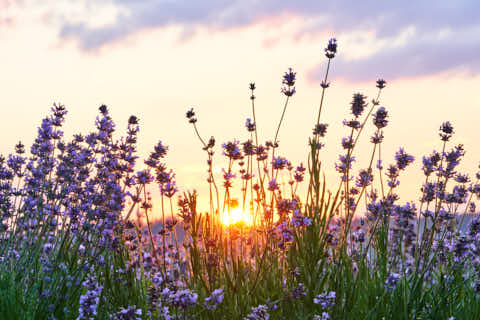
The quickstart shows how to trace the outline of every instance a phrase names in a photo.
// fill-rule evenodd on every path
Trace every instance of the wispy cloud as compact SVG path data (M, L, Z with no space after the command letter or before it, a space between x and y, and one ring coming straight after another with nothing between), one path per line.
M223 28L232 28L247 25L263 17L280 15L286 13L309 17L318 17L316 28L330 28L339 32L357 29L375 29L379 37L395 34L413 25L421 32L435 31L441 28L459 29L479 24L477 14L480 9L480 2L473 0L443 1L388 2L368 1L321 1L299 0L292 2L276 0L212 0L198 1L176 0L114 0L107 2L109 6L116 6L122 12L113 23L100 27L91 27L87 23L79 21L72 23L66 20L61 32L61 36L78 38L83 48L95 48L109 42L146 28L163 27L171 25L204 26Z
M375 52L359 59L345 59L341 54L335 64L334 74L343 78L356 81L363 81L382 77L390 80L398 78L412 77L436 74L453 70L469 74L478 74L480 70L480 58L478 54L480 50L480 38L476 35L480 34L480 26L458 30L447 29L423 34L414 33L407 37L405 43L400 45L392 43L383 46ZM312 71L310 75L311 80L319 81L324 70L320 65Z
M119 40L145 29L179 26L191 31L200 26L229 31L234 28L247 26L266 18L279 16L287 18L292 16L305 17L315 22L299 27L297 34L318 33L319 30L332 30L340 36L355 31L373 32L376 42L387 42L392 38L399 37L409 28L416 30L401 46L388 43L379 50L360 59L339 59L336 74L352 80L364 80L377 77L380 69L386 78L424 75L461 67L473 73L480 71L480 65L476 54L480 48L478 11L480 11L480 2L472 0L446 1L398 1L394 2L362 1L320 1L300 0L293 2L286 2L278 0L245 0L241 1L223 0L190 1L182 0L114 0L108 4L120 9L115 21L99 27L90 25L82 21L70 22L67 18L61 27L60 36L65 39L76 39L83 50L95 50L111 42ZM310 74L314 80L320 72L315 70Z
M82 50L95 51L111 43L121 41L131 35L150 29L158 29L172 26L179 27L181 36L188 39L188 34L193 34L199 26L226 32L270 20L284 19L286 23L293 19L303 19L309 23L299 24L289 36L293 38L305 35L314 35L329 30L338 35L341 53L336 60L335 75L354 81L368 80L380 76L387 78L417 76L441 72L454 69L461 69L475 74L480 72L480 64L476 54L480 48L480 22L478 18L480 2L473 0L441 1L432 0L383 2L369 0L361 1L343 0L322 1L300 0L289 2L278 0L206 0L202 1L172 0L108 0L102 1L86 0L73 3L65 0L25 0L28 4L33 3L36 7L43 6L43 14L54 18L50 19L59 30L59 39L76 41ZM372 46L361 55L345 52L344 39L355 33L370 34ZM19 0L0 0L0 8L7 8ZM322 72L313 68L309 78L317 80ZM0 13L0 26L3 21ZM9 20L13 17L4 14ZM415 30L409 33L405 30Z

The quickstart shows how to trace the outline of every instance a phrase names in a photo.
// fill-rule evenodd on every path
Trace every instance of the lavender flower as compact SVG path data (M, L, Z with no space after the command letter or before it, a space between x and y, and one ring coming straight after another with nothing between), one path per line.
M197 122L197 120L195 116L195 111L194 113L193 108L191 108L191 109L187 111L186 116L189 121L189 123L192 123L193 124Z
M283 77L282 84L287 85L285 86L291 87L295 85L296 77L296 73L295 71L294 73L292 68L289 68L287 73L286 71Z
M269 182L268 190L273 191L278 190L279 188L279 187L278 183L277 183L275 178L272 178Z
M281 170L285 168L286 165L287 167L288 161L286 158L282 157L278 156L280 157L273 157L272 166L273 168L277 170Z
M287 73L286 71L285 73L282 80L282 84L284 85L280 91L288 97L289 97L296 93L295 87L294 87L296 79L296 72L293 72L293 68L289 68Z
M304 178L304 174L306 170L307 169L303 167L303 163L302 165L301 163L299 167L298 165L294 173L294 178L296 182L302 182Z
M373 136L371 138L371 142L375 144L378 144L382 142L384 138L383 132L381 131L377 132L375 132Z
M331 319L330 315L326 312L322 312L322 313L321 317L320 315L315 315L313 318L313 320L327 320Z
M252 307L251 312L250 314L245 317L244 316L244 320L268 320L269 318L268 307L265 305L260 305L256 307Z
M123 308L118 312L113 315L110 316L110 320L142 320L141 315L142 317L142 309L137 309L135 305L134 306L130 306L125 309L126 308Z
M353 156L348 156L340 155L339 158L339 162L337 163L335 163L335 167L338 172L344 174L346 174L347 170L351 169L352 165L352 164L355 160L355 157Z
M342 147L345 149L352 149L354 144L352 137L345 137L343 138L342 139Z
M80 300L79 313L77 320L92 320L96 318L98 305L99 304L100 296L103 287L98 285L96 277L92 275L85 280L81 285L87 289L86 293L80 296Z
M385 88L386 82L384 79L378 79L376 82L376 87L380 89L381 89Z
M388 122L387 117L388 117L388 113L385 108L386 107L379 107L373 116L373 122L375 126L379 129L381 129L387 126Z
M326 293L317 295L313 300L314 303L316 304L320 304L322 308L322 309L326 309L335 305L336 293L333 291Z
M299 299L307 294L305 289L305 285L303 283L299 283L296 287L291 290L290 295L292 299Z
M357 178L356 182L356 186L360 188L370 185L373 179L372 173L370 171L372 170L362 170L359 172L359 176Z
M246 121L245 125L247 129L248 132L254 132L255 130L255 123L249 118L247 118Z
M313 130L313 134L315 135L319 135L320 137L324 137L327 131L328 124L320 123L318 124L316 124Z
M307 226L311 225L312 221L312 219L301 215L299 210L295 210L293 213L292 223L295 227L299 228L300 227Z
M198 295L187 289L183 290L180 290L175 293L171 296L173 306L174 305L181 308L186 309L197 304Z
M296 92L296 89L293 87L294 88L290 88L282 87L281 91L285 96L289 97L293 96Z
M401 277L399 274L395 273L391 273L387 278L385 282L384 287L388 292L394 291L397 285L398 281Z
M332 59L334 58L336 53L337 53L337 41L335 38L331 38L328 43L326 48L325 49L325 54L328 59Z
M365 101L366 97L363 95L359 93L357 93L353 95L353 100L351 103L351 110L353 115L357 118L362 114L367 104Z
M231 159L235 160L239 160L243 158L242 154L239 148L239 144L240 142L236 140L232 141L234 142L229 142L222 144L222 148L224 149L223 154L224 155Z
M414 161L414 157L406 153L403 148L399 148L401 149L396 153L395 158L397 162L397 167L401 170L405 169L408 165Z
M211 295L205 299L204 306L209 310L215 310L219 304L221 304L224 298L224 294L223 289L220 288L213 291Z
M440 127L440 131L439 135L440 135L442 141L449 141L452 136L454 132L454 131L453 127L449 121L442 123L442 125Z

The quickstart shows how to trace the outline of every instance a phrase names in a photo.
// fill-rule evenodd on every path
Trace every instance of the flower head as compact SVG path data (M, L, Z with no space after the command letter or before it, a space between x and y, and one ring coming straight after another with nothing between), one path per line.
M385 108L386 107L379 107L376 112L373 116L373 122L375 126L379 129L381 129L387 126L388 122L387 117L388 117L388 113Z
M205 299L204 306L209 310L215 310L219 304L221 304L224 298L224 293L222 288L221 288L213 291L211 295Z
M315 135L319 135L320 137L324 137L327 131L328 124L323 123L319 123L317 124L316 124L313 130L313 134Z
M351 110L353 115L357 118L362 114L364 110L367 105L366 101L365 103L366 96L363 96L365 95L359 93L355 93L353 96L353 100L351 103Z
M386 81L383 79L378 79L376 82L376 87L380 89L386 88L385 87Z
M289 68L287 73L286 71L285 73L282 80L282 84L284 85L280 91L288 97L293 96L296 92L294 85L295 85L296 77L296 72L294 72L292 68Z
M295 85L296 77L296 72L294 72L292 68L289 68L288 70L283 76L282 84L287 85L285 86L291 87Z
M337 53L337 41L335 38L331 38L328 43L326 48L325 49L325 54L328 59L330 59L334 58L336 53Z
M251 132L255 131L255 126L256 128L255 122L254 122L249 118L247 118L246 121L245 125L247 129L248 132Z
M193 108L191 108L191 109L187 111L186 116L189 121L189 123L193 123L192 124L197 122L197 120L195 116L195 111L194 113Z
M397 152L396 153L395 158L397 162L397 167L401 170L405 169L408 165L414 161L414 157L413 156L406 153L403 148L399 148L401 149Z
M449 141L454 132L454 131L453 127L449 121L442 123L442 125L440 127L440 131L439 135L440 135L442 141Z

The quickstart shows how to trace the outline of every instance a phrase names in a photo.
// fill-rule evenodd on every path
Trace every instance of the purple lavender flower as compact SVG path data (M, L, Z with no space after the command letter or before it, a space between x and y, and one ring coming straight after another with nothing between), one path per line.
M327 320L331 319L330 315L326 312L322 312L322 313L321 317L320 315L315 315L313 318L313 320Z
M339 162L337 163L335 163L335 167L338 172L344 174L352 167L352 163L355 161L355 157L353 156L348 156L340 155L339 158Z
M360 129L362 127L361 123L357 120L351 120L349 121L345 120L341 123L346 126L352 128L356 130Z
M282 84L284 85L280 91L288 97L289 97L296 93L295 87L294 87L296 79L296 72L293 72L293 68L289 68L287 73L286 71L285 73L282 80Z
M154 179L149 170L148 170L137 171L137 175L136 179L138 184L142 184L142 185L151 183L153 180Z
M125 309L126 308L123 308L118 312L110 316L110 320L142 320L141 315L142 317L142 309L137 309L135 305L133 306L129 306Z
M376 131L372 137L371 138L371 142L375 144L378 144L382 142L384 138L383 132L381 131Z
M247 141L242 143L243 149L243 151L244 155L251 156L257 154L256 148L251 140L247 140Z
M250 314L243 318L245 319L242 320L269 320L269 315L268 310L269 310L267 306L265 305L260 305L256 307L252 307L251 312Z
M315 135L319 135L320 137L324 137L327 131L328 124L320 123L318 124L316 124L313 130L313 134Z
M436 183L434 182L426 182L421 189L422 193L422 196L421 201L424 202L430 202L434 200L436 191Z
M273 157L272 166L273 168L277 170L281 170L285 168L287 166L288 162L288 161L286 158L278 156L279 157Z
M395 158L397 163L397 167L401 170L405 169L408 165L414 161L414 157L406 153L403 148L399 148L401 149L397 152L396 153Z
M189 123L192 123L193 124L197 122L197 119L195 117L195 113L192 107L191 109L187 111L186 116L189 121Z
M353 100L351 103L351 110L353 115L357 118L362 114L367 104L365 101L366 97L362 94L358 93L355 93L353 96Z
M98 285L96 277L92 275L85 280L81 285L86 288L86 293L80 296L79 309L79 314L76 320L84 320L82 319L88 320L96 318L98 305L99 304L100 296L103 287Z
M307 226L311 225L312 221L312 219L304 216L302 215L301 214L299 210L295 210L293 213L292 222L293 225L298 228L300 227Z
M289 97L293 96L296 92L296 90L293 86L293 88L290 88L282 87L281 92L282 93L286 96Z
M186 309L197 304L198 295L187 289L183 290L180 290L175 293L171 296L173 306L174 305L181 308Z
M25 147L22 143L21 140L15 147L15 152L20 155L24 153L25 153Z
M293 233L292 229L289 226L287 222L282 222L277 228L277 229L280 233L281 237L281 242L284 243L288 243L293 241L294 240Z
M222 148L224 149L223 154L224 155L231 159L235 160L239 160L243 158L242 154L239 148L239 143L241 143L237 140L232 141L234 142L229 142L222 144Z
M296 73L295 71L294 73L292 68L289 68L287 73L286 71L283 77L282 84L287 85L285 86L291 87L295 85L296 77Z
M169 198L172 198L178 190L176 186L176 182L172 180L171 180L166 183L167 184L162 184L160 187L160 191L162 195L164 195Z
M317 295L313 300L314 303L316 304L320 304L322 308L322 309L326 309L335 305L336 293L333 291L326 293Z
M455 182L456 181L459 183L463 183L461 184L467 183L471 182L470 181L469 175L465 174L458 173L455 178Z
M285 216L289 214L291 212L295 210L297 205L297 201L296 200L280 199L277 203L276 207L277 209L278 214L281 216Z
M459 165L461 157L463 157L465 153L464 148L463 150L463 145L458 145L453 149L449 151L444 153L444 154L446 165L444 168L442 167L439 168L439 173L440 175L446 177L450 177L448 178L455 176L456 173L455 168Z
M380 89L381 89L385 88L386 82L384 79L378 79L376 82L376 87Z
M388 292L394 291L397 285L398 281L401 277L400 274L395 273L391 273L387 278L385 282L384 287Z
M279 187L278 183L277 183L275 178L272 178L269 182L268 190L273 191L278 190L279 188Z
M291 290L290 295L292 299L299 299L307 294L305 287L306 286L302 283L299 283L296 287Z
M442 123L442 125L440 127L440 131L439 135L440 135L442 141L449 141L454 132L454 131L453 127L449 121Z
M353 137L345 137L343 138L341 143L343 148L346 149L352 149L353 147L354 142L352 138Z
M294 178L296 182L302 182L304 179L304 174L306 170L307 169L303 167L303 163L302 165L301 163L299 167L298 165L294 173Z
M204 306L209 310L215 310L219 304L221 304L224 298L224 293L222 288L221 288L213 291L211 295L205 299Z
M359 172L359 176L357 177L356 184L357 187L362 188L367 186L370 185L373 179L373 177L370 171L368 170L363 170L363 169Z
M326 48L325 49L325 54L328 59L332 59L334 58L336 53L337 53L337 41L335 38L331 38L328 43Z
M385 108L386 107L379 107L373 116L373 122L375 126L379 129L381 129L387 126L388 122L387 117L388 117L388 113Z
M255 123L249 118L246 119L246 123L245 125L247 129L248 132L252 132L255 131Z

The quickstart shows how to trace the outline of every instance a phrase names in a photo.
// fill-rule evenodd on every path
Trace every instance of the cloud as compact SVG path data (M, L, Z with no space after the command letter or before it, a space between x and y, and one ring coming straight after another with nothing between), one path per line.
M337 31L342 31L356 29L375 29L380 37L395 34L410 25L415 25L418 30L436 30L440 28L460 28L474 24L478 24L478 12L480 8L480 4L477 0L439 1L412 1L381 2L369 0L363 1L322 1L300 0L289 2L278 0L208 0L200 1L178 0L115 0L107 3L121 9L123 14L118 15L117 20L109 25L99 28L89 27L87 23L81 22L70 23L66 21L61 32L62 37L77 37L84 48L94 48L111 41L146 28L161 27L172 25L184 25L205 26L221 28L233 28L247 25L263 17L280 15L286 13L309 17L319 17L318 28L331 28ZM88 39L93 36L97 40L92 42Z
M179 26L188 32L196 27L205 27L228 31L235 28L247 26L271 17L302 17L315 21L300 28L296 34L311 34L326 30L332 30L339 36L355 31L374 32L375 41L379 42L398 37L409 28L414 28L415 36L407 38L402 46L386 44L381 50L368 55L361 59L338 59L337 74L346 77L352 77L356 80L369 79L377 75L379 70L384 72L384 77L394 77L413 76L438 72L453 68L464 67L473 72L478 72L480 67L474 53L478 51L480 44L478 33L473 34L472 30L478 31L480 24L478 17L480 10L480 2L475 0L440 1L432 0L406 1L389 1L357 0L322 1L300 0L287 2L279 0L207 0L201 1L179 0L113 0L106 2L108 6L116 9L113 21L103 24L92 25L91 21L71 20L65 13L60 31L61 39L75 39L83 50L96 50L109 43L119 41L130 35L146 29ZM87 1L90 12L97 10L101 6ZM438 35L445 30L448 36ZM311 77L316 78L314 71Z
M341 54L336 58L333 75L355 81L364 81L379 78L384 78L390 81L394 79L435 74L453 70L474 74L480 72L480 58L478 54L480 50L480 42L475 35L480 34L480 27L460 31L459 32L447 31L435 34L431 33L420 35L414 34L407 38L403 45L385 45L374 53L359 59L345 59ZM317 66L309 76L310 80L319 82L324 72L324 66Z

